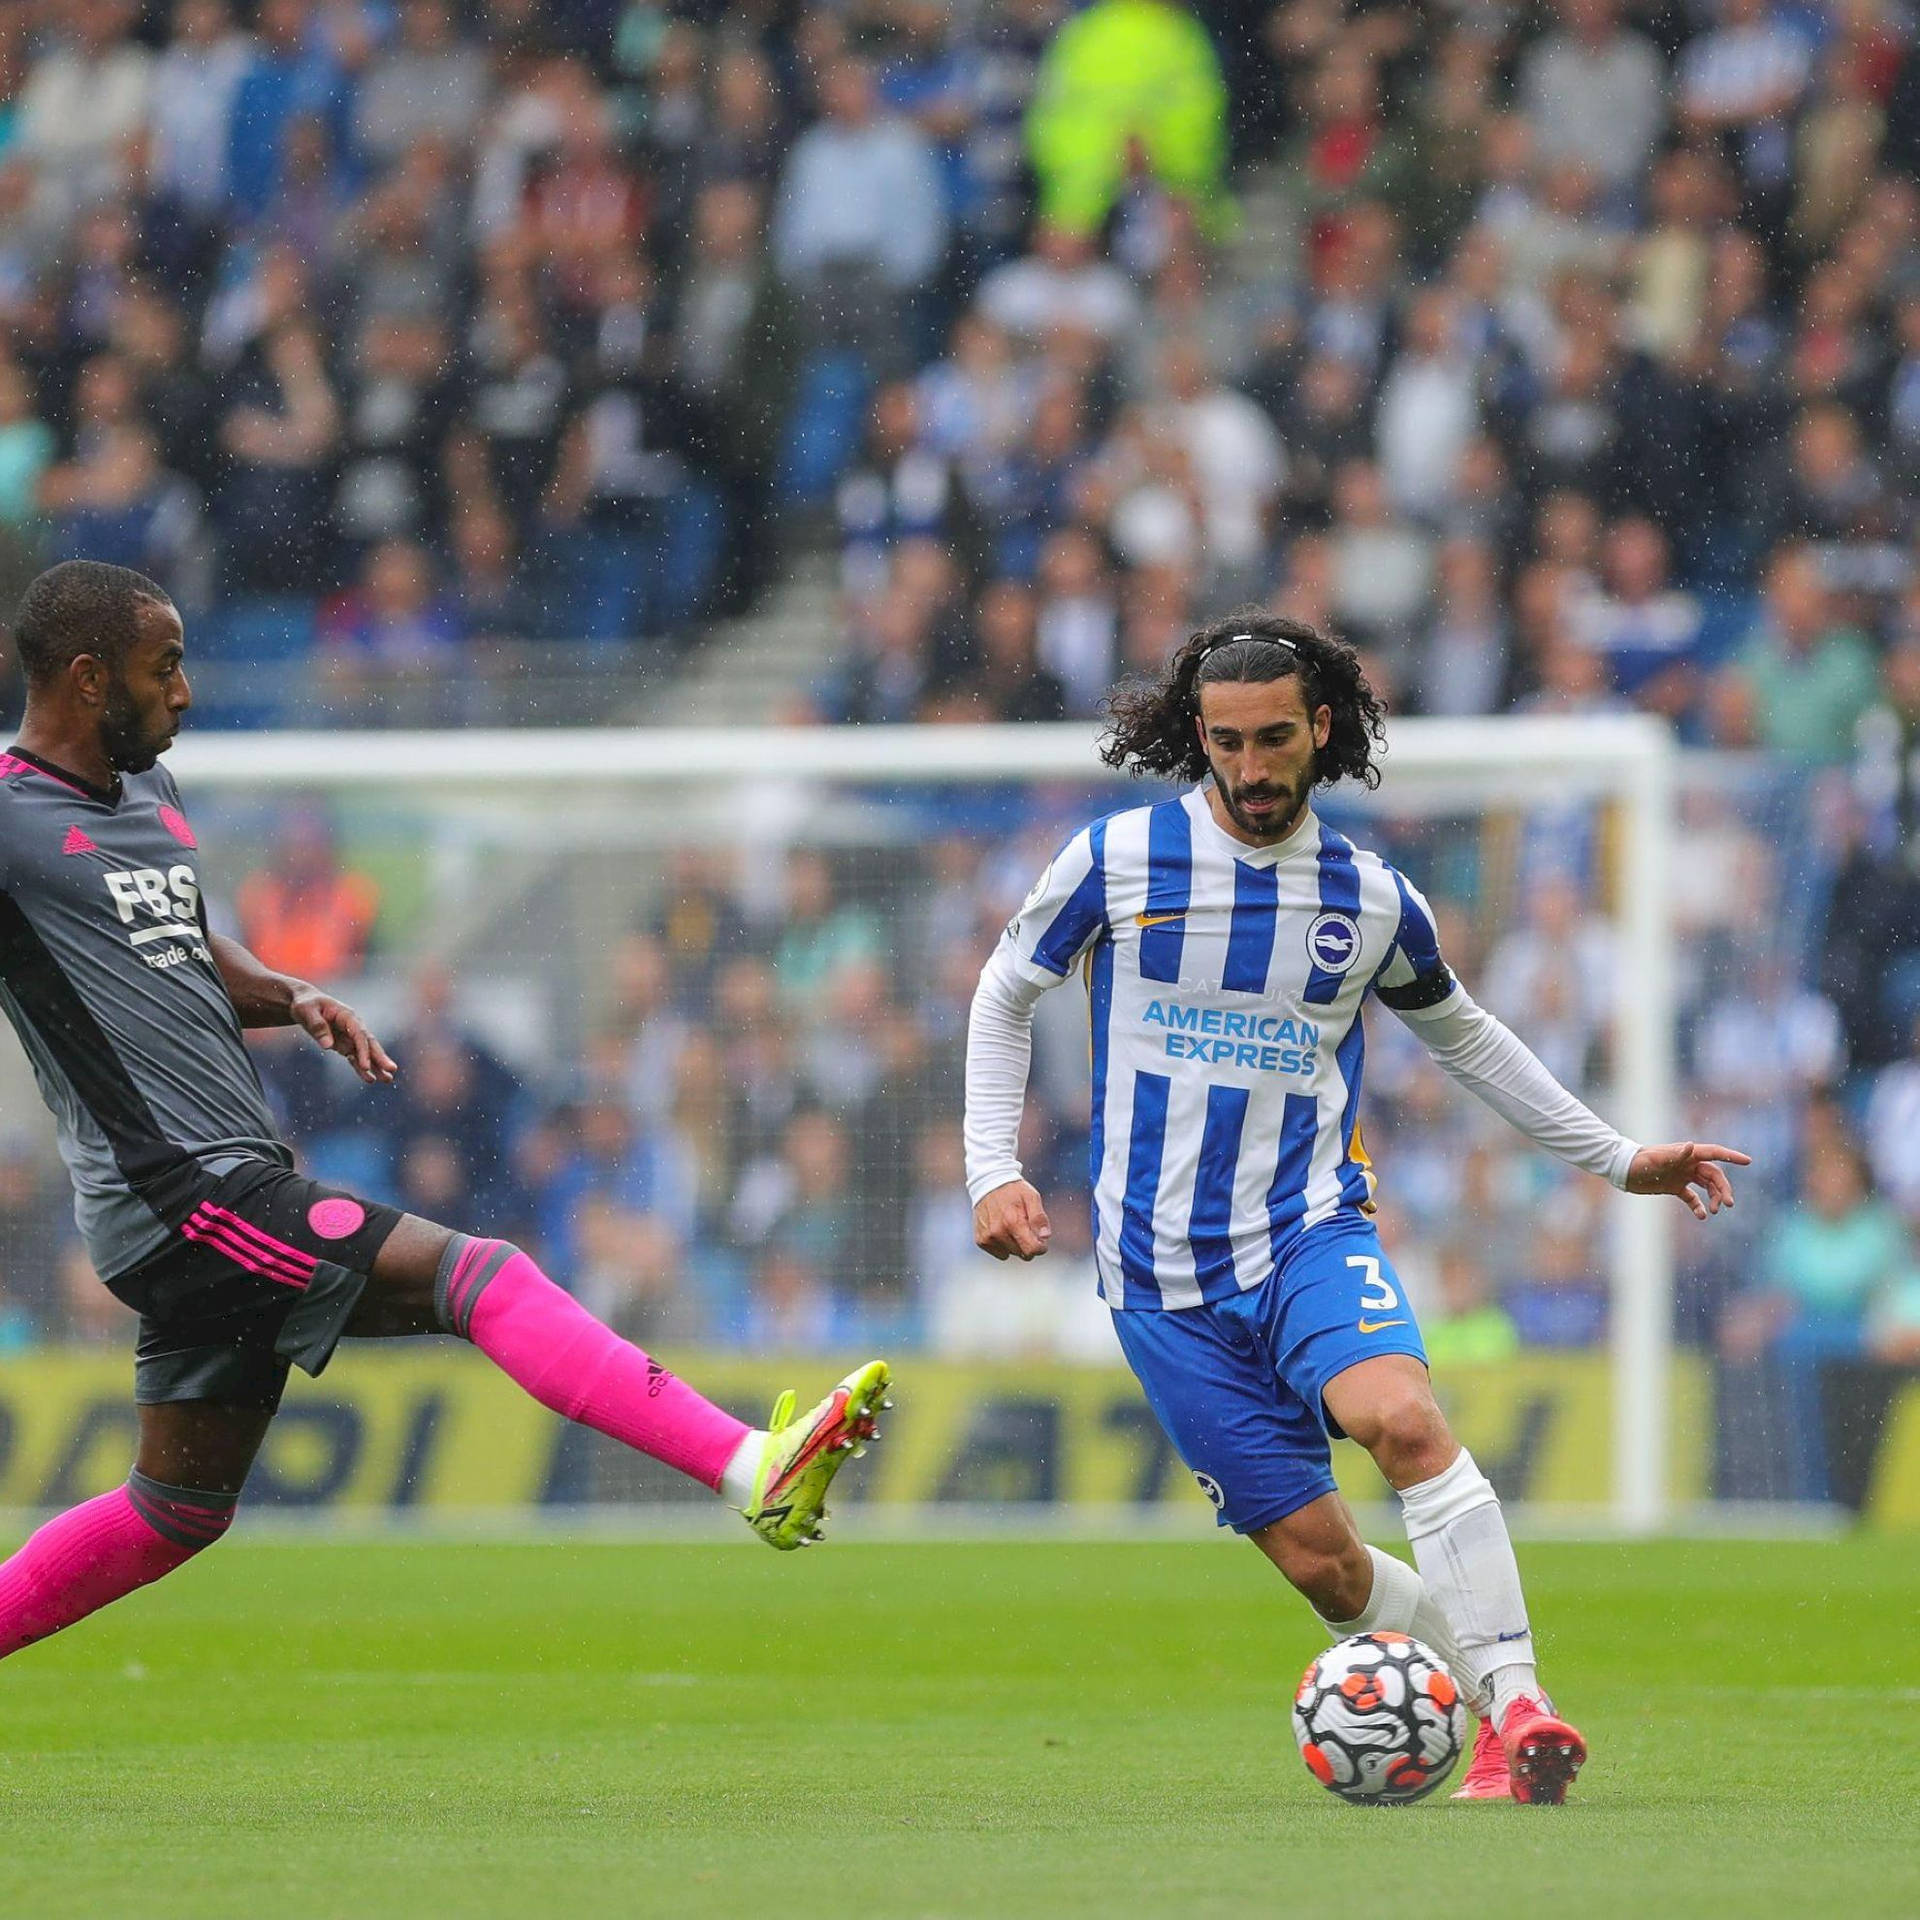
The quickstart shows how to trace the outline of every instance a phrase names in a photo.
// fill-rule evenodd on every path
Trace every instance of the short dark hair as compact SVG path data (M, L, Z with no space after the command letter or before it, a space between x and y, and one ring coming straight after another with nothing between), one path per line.
M1199 781L1211 770L1197 731L1200 686L1212 683L1266 683L1297 676L1308 714L1325 705L1331 712L1330 738L1316 753L1314 785L1329 785L1347 777L1374 788L1380 780L1374 757L1384 743L1384 711L1353 648L1301 621L1248 608L1194 634L1175 654L1158 681L1137 681L1117 689L1107 704L1113 721L1101 745L1101 757L1110 765L1132 772Z
M157 583L134 570L99 562L75 560L60 563L38 575L27 587L13 623L13 641L29 688L46 685L58 677L79 655L92 653L117 664L139 637L138 614L143 603L172 608L171 596Z

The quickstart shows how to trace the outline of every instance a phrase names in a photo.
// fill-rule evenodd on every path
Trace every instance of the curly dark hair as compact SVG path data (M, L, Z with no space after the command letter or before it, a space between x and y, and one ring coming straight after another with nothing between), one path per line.
M16 613L12 629L13 643L29 687L48 686L82 653L101 655L116 666L139 638L137 614L142 603L173 605L166 589L136 571L105 563L72 559L49 568L30 581Z
M1313 785L1326 786L1348 777L1375 788L1381 778L1374 759L1384 745L1384 708L1368 683L1355 649L1303 622L1249 608L1195 633L1175 654L1161 680L1128 682L1114 692L1107 703L1111 722L1099 749L1106 764L1135 773L1198 782L1211 770L1197 727L1200 685L1211 683L1265 683L1298 675L1309 714L1324 705L1332 711L1329 739L1316 755Z

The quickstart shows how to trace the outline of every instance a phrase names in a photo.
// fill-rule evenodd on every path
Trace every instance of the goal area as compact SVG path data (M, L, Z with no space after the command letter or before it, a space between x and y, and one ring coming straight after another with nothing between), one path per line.
M526 1233L598 1310L740 1399L884 1347L907 1383L872 1510L962 1513L972 1496L1020 1513L1132 1510L1178 1527L1203 1525L1207 1511L1144 1417L1093 1295L1086 1236L1086 1002L1077 982L1042 1003L1023 1156L1046 1192L1059 1236L1049 1261L1007 1271L971 1250L958 1158L965 1003L985 952L1056 846L1087 819L1157 793L1102 766L1087 725L829 730L684 729L188 736L169 757L198 831L216 927L298 942L301 876L366 904L366 940L341 949L339 987L411 1052L400 1099L356 1094L284 1045L262 1049L262 1074L311 1170L483 1230ZM1373 1006L1363 1116L1387 1245L1432 1338L1441 1398L1510 1501L1537 1524L1646 1532L1705 1495L1705 1395L1673 1341L1673 1203L1628 1199L1550 1162L1439 1075L1405 1027ZM1321 795L1324 817L1401 865L1433 900L1456 971L1584 1097L1636 1139L1675 1135L1675 752L1656 722L1626 716L1393 722L1379 790ZM288 1407L311 1406L313 1449L353 1415L352 1460L276 1469L292 1504L453 1505L482 1496L443 1456L456 1429L507 1452L511 1419L437 1356L346 1356ZM530 1434L498 1498L612 1508L675 1497L658 1476ZM1355 1499L1384 1495L1363 1459L1338 1467Z

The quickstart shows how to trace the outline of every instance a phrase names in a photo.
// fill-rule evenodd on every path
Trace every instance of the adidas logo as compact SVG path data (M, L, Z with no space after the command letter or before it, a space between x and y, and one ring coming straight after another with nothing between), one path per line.
M78 825L70 826L62 848L63 855L75 855L93 853L98 851L96 844Z

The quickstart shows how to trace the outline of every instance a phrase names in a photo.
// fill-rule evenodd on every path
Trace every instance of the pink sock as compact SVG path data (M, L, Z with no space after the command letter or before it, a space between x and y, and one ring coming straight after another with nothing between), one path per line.
M42 1526L0 1568L0 1658L46 1637L173 1570L224 1533L233 1515L234 1496L165 1487L136 1472L126 1484L55 1517Z
M655 1457L718 1491L725 1468L751 1429L707 1400L595 1318L510 1243L456 1235L441 1261L435 1294L442 1325L473 1343L541 1404Z

